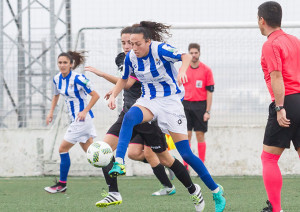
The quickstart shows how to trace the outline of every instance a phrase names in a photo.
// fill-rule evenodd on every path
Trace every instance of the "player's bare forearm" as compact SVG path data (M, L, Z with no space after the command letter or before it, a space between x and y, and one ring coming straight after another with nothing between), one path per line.
M192 60L192 56L189 54L183 54L181 57L182 63L181 67L179 71L182 72L186 73L187 70Z
M211 109L212 103L212 99L213 93L209 91L207 91L207 95L206 106L206 111L210 111Z
M56 106L59 99L59 93L58 95L54 95L52 99L51 107L49 113L53 113L54 110Z
M124 89L128 80L129 79L122 79L120 78L117 83L115 87L113 88L112 95L113 97L117 97L120 92Z
M98 100L100 97L98 93L96 91L92 91L92 92L88 94L92 97L90 100L88 104L84 110L86 112L90 111L95 104Z
M285 92L284 82L283 80L282 73L279 71L274 71L270 73L271 80L271 84L275 100L275 104L278 106L283 106L284 102Z

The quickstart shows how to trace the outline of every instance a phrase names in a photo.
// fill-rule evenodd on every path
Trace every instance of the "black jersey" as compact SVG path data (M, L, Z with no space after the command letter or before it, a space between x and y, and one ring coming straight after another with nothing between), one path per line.
M129 90L124 89L123 100L123 111L126 113L141 95L141 83L138 81L136 81L131 87ZM126 56L124 52L118 54L115 60L116 65L117 65L120 72L122 73L123 71L123 67L125 56ZM136 78L135 74L133 73L130 75L135 78Z

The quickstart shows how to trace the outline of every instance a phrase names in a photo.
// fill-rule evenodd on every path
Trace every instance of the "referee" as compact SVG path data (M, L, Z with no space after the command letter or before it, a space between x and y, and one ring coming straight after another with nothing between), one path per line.
M292 141L295 148L300 156L300 79L300 42L298 38L294 36L285 33L281 28L282 10L279 3L271 1L261 4L258 8L258 23L261 33L268 38L262 48L261 63L265 79L272 101L269 107L269 115L265 131L263 146L263 151L261 157L263 169L263 178L265 187L269 200L267 201L268 207L264 208L261 212L282 212L281 205L281 199L282 177L281 172L278 165L278 161L285 148L290 148L290 142Z
M203 162L205 161L206 145L204 135L207 130L208 125L208 121L210 117L210 111L212 103L212 94L214 90L214 82L213 75L211 69L199 60L200 54L200 45L196 43L191 43L188 48L189 52L192 56L192 60L189 67L187 71L188 82L184 84L185 92L183 103L186 116L187 119L188 135L189 142L191 142L192 134L192 130L194 129L198 143L198 151L199 157ZM184 164L188 170L188 165L184 161Z

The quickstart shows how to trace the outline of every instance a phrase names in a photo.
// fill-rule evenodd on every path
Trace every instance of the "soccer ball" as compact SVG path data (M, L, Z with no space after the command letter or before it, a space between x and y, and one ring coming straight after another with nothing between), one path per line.
M96 141L91 144L87 150L87 159L90 164L94 166L99 168L106 167L110 162L113 156L113 152L109 144L106 143L102 141Z

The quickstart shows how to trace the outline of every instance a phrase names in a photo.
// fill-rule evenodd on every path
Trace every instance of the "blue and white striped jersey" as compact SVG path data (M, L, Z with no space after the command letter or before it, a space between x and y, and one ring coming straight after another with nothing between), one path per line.
M178 72L175 67L174 63L181 60L181 54L177 49L173 47L168 44L155 41L152 41L149 48L149 52L147 56L138 59L132 49L126 56L125 61L125 68L123 74L122 79L127 79L130 75L133 72L142 84L142 97L145 98L152 99L156 97L160 97L167 96L175 94L179 94L183 91L179 87L177 82L177 78Z
M60 94L64 96L68 111L69 116L72 122L76 120L77 116L78 113L84 110L88 103L87 100L87 93L89 93L93 91L91 87L91 83L84 75L71 71L70 72L70 73L64 78L61 73L56 74L53 79L54 87L54 95L56 95ZM90 116L91 118L95 117L90 109L88 116Z

